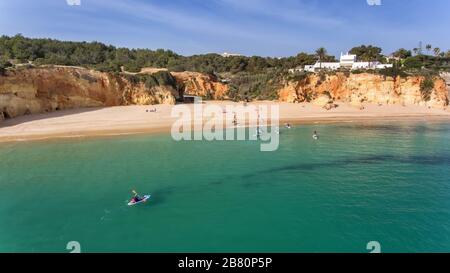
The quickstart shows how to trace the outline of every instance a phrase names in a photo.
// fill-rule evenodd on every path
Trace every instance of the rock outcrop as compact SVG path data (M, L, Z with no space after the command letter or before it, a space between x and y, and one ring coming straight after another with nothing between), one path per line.
M383 105L389 104L412 105L420 105L438 108L443 108L447 106L449 102L449 96L445 81L441 78L437 77L433 79L434 83L434 87L428 101L423 98L421 90L421 84L426 78L419 76L412 76L404 78L399 77L395 78L379 75L366 73L345 75L344 73L337 73L334 75L325 75L311 74L298 81L289 81L285 83L283 88L278 91L280 101L289 102L295 102L312 101L323 106L330 103L322 94L327 94L335 101L340 101L347 102L357 107L361 107L361 104L365 102Z
M450 96L450 73L448 72L444 72L446 73L442 73L441 72L440 77L445 81L448 95L449 98Z
M211 96L218 99L225 98L228 87L207 75L186 72L174 73L177 82L176 86L157 86L147 87L144 82L133 80L132 75L105 73L78 67L56 66L28 68L17 69L6 71L5 75L0 75L0 119L11 118L22 115L55 111L74 108L127 105L172 104L184 93L202 96Z
M228 85L218 81L214 76L195 72L172 72L171 74L174 76L178 84L182 89L183 94L194 95L217 100L228 99L228 93L229 89Z
M229 99L228 94L229 90L229 86L219 81L216 77L212 75L204 74L197 72L186 71L182 72L170 72L177 82L177 86L181 95L190 95L199 96L204 98L218 100ZM167 71L167 69L159 68L151 68L143 68L140 73L143 74L154 74L161 71Z

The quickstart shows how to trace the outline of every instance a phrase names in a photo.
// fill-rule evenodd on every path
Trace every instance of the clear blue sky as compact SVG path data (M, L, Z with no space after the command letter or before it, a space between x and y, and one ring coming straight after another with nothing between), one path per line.
M104 43L133 48L160 48L171 49L180 54L187 55L215 52L235 52L247 55L276 56L285 56L294 55L301 51L312 52L317 48L323 46L331 53L336 55L356 45L371 44L381 46L387 54L400 47L411 49L418 46L419 41L437 46L444 50L450 49L450 0L381 0L381 6L369 6L366 0L81 0L81 6L71 6L64 0L0 0L0 34L13 35L19 33L31 37L47 37L65 40L88 41L96 40Z

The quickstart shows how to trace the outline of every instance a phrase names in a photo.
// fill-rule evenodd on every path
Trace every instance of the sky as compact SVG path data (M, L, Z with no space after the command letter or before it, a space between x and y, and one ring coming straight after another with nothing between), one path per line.
M291 56L301 52L313 52L320 47L325 47L330 54L337 55L361 44L372 44L383 48L383 53L388 54L401 47L411 49L418 46L420 41L446 51L450 49L450 0L444 0L37 0L0 0L0 35L13 35L20 33L28 37L80 41L97 41L121 47L158 49L159 48L170 49L183 55L230 52L251 56L255 55L278 57ZM369 2L382 4L369 6Z

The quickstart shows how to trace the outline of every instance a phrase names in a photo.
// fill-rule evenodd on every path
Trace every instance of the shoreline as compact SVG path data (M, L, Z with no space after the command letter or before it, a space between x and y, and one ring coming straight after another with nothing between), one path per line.
M174 105L150 105L148 106L120 106L104 108L92 108L68 110L28 116L24 116L0 122L0 143L15 142L41 141L55 139L69 139L103 137L163 133L170 133L171 127L176 119L171 117L170 112ZM279 123L280 129L285 122L296 125L307 124L322 124L384 121L388 122L413 121L442 122L450 122L450 112L448 111L417 106L404 106L394 105L382 106L367 104L366 109L362 110L341 103L337 109L327 110L315 105L304 103L297 104L268 102L255 102L248 105L272 105L276 104L280 106L280 116ZM238 103L223 101L210 101L206 105L214 103L222 106L229 105L238 105ZM149 109L157 109L156 113L145 112ZM245 127L249 126L248 122Z

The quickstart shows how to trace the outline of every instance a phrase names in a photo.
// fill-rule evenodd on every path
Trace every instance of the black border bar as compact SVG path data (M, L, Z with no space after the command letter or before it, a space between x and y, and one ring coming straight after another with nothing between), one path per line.
M143 254L121 254L117 253L111 254L83 254L0 254L0 263L4 269L6 265L12 265L11 269L24 269L28 267L34 272L38 269L59 271L68 269L83 272L97 270L104 272L109 269L114 271L123 270L128 273L145 272L266 272L310 272L310 269L331 271L340 270L364 272L368 270L380 270L377 272L383 272L390 268L390 264L398 264L403 269L409 268L413 269L420 265L431 263L436 266L440 261L444 266L450 258L450 254L325 254L313 254L249 253L242 254L236 253L219 253L215 254L203 253ZM185 263L186 259L196 262L196 267L179 267ZM211 261L209 269L204 266L206 260ZM229 262L226 267L225 261ZM240 264L238 259L242 259Z

